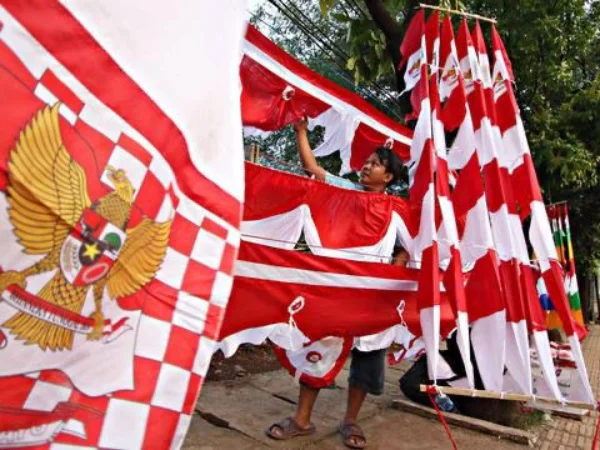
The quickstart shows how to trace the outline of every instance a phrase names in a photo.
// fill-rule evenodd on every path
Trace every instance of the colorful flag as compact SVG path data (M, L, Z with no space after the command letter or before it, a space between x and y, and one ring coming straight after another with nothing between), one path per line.
M46 448L50 443L67 448L180 448L187 431L211 356L230 293L233 263L238 245L243 185L243 151L241 141L238 65L244 28L243 2L179 2L150 6L142 2L41 2L0 1L0 83L3 99L0 103L0 232L2 242L0 284L0 426L1 446Z

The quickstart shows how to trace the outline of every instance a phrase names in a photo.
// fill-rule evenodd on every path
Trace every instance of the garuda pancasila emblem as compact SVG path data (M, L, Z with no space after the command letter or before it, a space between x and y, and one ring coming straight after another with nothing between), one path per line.
M108 176L115 189L92 203L88 195L86 175L83 169L70 155L63 144L59 126L59 104L40 110L21 132L15 147L10 153L7 195L9 217L14 233L27 255L42 255L41 260L22 271L7 271L0 274L0 292L3 300L16 308L17 312L1 325L18 339L46 350L72 350L75 332L85 333L90 341L102 338L105 323L101 301L106 290L111 300L134 294L154 277L162 262L167 248L171 222L167 221L161 223L145 218L132 228L127 228L133 204L135 190L124 170L107 167ZM54 276L34 295L25 290L28 277L56 270ZM90 288L93 292L95 310L90 317L80 316Z

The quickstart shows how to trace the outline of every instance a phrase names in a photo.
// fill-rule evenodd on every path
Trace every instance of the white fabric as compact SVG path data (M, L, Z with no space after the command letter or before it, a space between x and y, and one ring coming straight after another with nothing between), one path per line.
M471 352L469 335L468 316L467 312L458 311L456 323L457 323L457 336L456 340L459 348L465 369L469 388L474 389L474 371L471 359Z
M532 385L531 364L529 354L529 347L527 325L525 320L517 322L506 322L506 367L520 387L520 392L528 394L532 394Z
M399 291L416 291L418 285L416 281L352 275L341 274L284 267L238 260L235 266L234 272L236 276L272 281L284 281L290 283L296 283L317 286L335 286L351 288L373 289Z
M431 380L436 380L443 377L438 371L440 367L440 360L442 359L439 354L440 324L440 309L439 305L434 305L436 306L421 309L420 314L420 321L422 332L422 338L424 342L427 355L428 375Z
M465 228L462 239L460 243L460 249L463 260L463 264L468 265L472 265L480 258L486 254L493 246L493 241L489 224L487 204L484 195L477 202L475 206L468 211L466 221Z
M472 324L471 340L480 375L485 389L500 392L503 386L503 375L505 357L506 327L505 328L506 320L505 311L503 310L492 315L479 319Z
M268 339L278 346L291 351L297 351L303 348L304 345L309 343L310 341L297 327L292 327L287 323L278 323L271 325L244 330L229 336L218 342L215 348L215 352L221 350L226 358L233 356L238 349L240 345L248 343L254 345L261 345Z
M314 151L315 156L326 156L339 150L342 163L340 174L341 175L351 172L350 163L352 142L357 128L360 122L357 116L351 114L339 113L335 108L330 108L316 118L309 120L309 125L312 130L316 126L324 126L325 132L323 141Z
M241 224L241 232L245 241L254 242L261 244L284 249L292 250L300 238L302 231L305 218L308 208L306 205L301 205L296 208L287 212L258 220L250 221L243 221Z
M532 334L532 340L535 346L537 353L538 359L546 386L550 396L558 400L562 399L556 376L547 331L534 331Z
M150 0L144 3L109 0L98 2L91 0L62 0L67 8L125 71L174 122L182 132L188 145L192 162L202 173L242 202L244 193L243 156L233 158L234 154L243 155L240 131L241 110L232 105L239 105L240 91L230 87L239 85L239 63L241 59L241 38L245 30L243 1L227 0L220 2L193 2L179 1L167 4L158 0ZM217 35L219 45L198 45ZM229 24L227 34L222 31L222 23ZM153 26L131 26L136 23L153 24ZM211 86L211 89L199 89L198 86Z
M449 169L454 170L459 170L465 167L471 158L475 150L476 141L473 129L472 118L469 109L467 109L465 117L458 130L457 135L452 146L451 150L448 154L448 161Z
M529 233L529 238L540 264L541 271L544 272L550 269L550 260L557 260L557 255L552 236L550 225L545 206L541 201L531 201L531 223Z
M517 255L513 241L513 231L506 204L503 204L496 212L489 212L492 232L495 244L495 249L501 261L509 261Z
M568 337L568 341L577 367L576 376L576 382L575 389L572 384L570 400L577 400L586 402L590 404L594 404L596 403L594 395L587 375L587 371L579 340L576 334Z
M323 377L332 370L343 349L344 339L337 337L327 337L318 341L314 342L300 350L286 353L292 366L296 368L296 380L303 373L318 378ZM318 355L317 360L311 360L310 354Z

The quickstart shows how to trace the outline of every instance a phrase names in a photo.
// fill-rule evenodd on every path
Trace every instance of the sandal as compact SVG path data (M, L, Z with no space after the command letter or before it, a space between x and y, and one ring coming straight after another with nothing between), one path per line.
M348 448L355 449L364 449L366 446L366 438L362 430L358 424L352 423L346 423L341 425L339 431L342 436L343 442Z
M311 435L315 433L317 428L311 423L308 428L302 428L296 423L292 417L288 417L270 426L265 432L268 437L277 440L288 440L297 437ZM280 430L280 434L275 434L275 430Z

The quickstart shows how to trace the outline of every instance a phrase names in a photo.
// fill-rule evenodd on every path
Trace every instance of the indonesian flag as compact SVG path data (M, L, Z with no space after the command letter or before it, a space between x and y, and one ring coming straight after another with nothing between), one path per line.
M473 33L472 41L477 56L478 68L481 79L475 86L468 98L471 109L474 113L474 119L478 150L485 180L486 192L495 244L500 260L500 270L507 310L506 364L509 372L525 393L532 394L532 382L527 323L522 293L518 254L516 242L517 238L524 242L524 237L520 223L510 219L517 214L517 207L509 191L507 172L502 172L499 155L502 151L502 143L500 131L497 124L489 61L481 27L477 20ZM460 45L459 52L464 48Z
M566 293L549 222L520 115L511 83L512 75L508 58L504 46L498 33L493 26L492 31L492 41L495 59L493 75L496 107L506 160L506 165L509 169L510 179L522 219L531 216L529 239L539 260L542 276L554 305L563 323L576 362L579 378L578 383L581 387L574 399L593 403L594 400L574 322L572 318Z
M429 95L428 67L425 60L421 60L419 84L415 91L419 93L420 101L419 114L410 151L412 164L409 175L410 183L409 191L411 204L415 217L419 217L419 229L414 241L412 258L420 263L419 288L417 296L417 302L420 312L420 319L423 339L428 357L428 364L429 378L434 381L438 379L439 348L440 330L440 284L439 259L436 233L435 214L436 191L434 178L435 164L435 157L432 139L431 116L431 109Z
M463 77L459 67L447 65L444 70L456 77L443 111L443 122L450 132L458 127L457 135L448 155L449 168L459 171L456 187L452 193L452 200L457 221L463 225L459 228L460 250L463 264L468 272L468 280L465 289L469 319L472 325L471 340L475 356L485 389L502 391L505 354L506 316L498 265L489 218L483 183L481 178L479 158L476 149L476 140ZM441 58L445 65L448 61L459 61L458 55L451 55L455 48L453 43L454 38L450 18L445 18L442 27ZM467 58L459 64L470 64L471 60ZM471 75L477 69L471 69Z
M413 112L407 116L407 120L418 118L422 103L422 99L428 95L426 91L427 85L427 49L425 31L424 10L420 9L415 15L411 21L400 47L400 51L402 58L399 68L406 66L404 76L405 86L404 93L413 90L411 94L411 103L413 108ZM426 81L422 84L420 81L424 73Z
M0 411L0 448L179 448L183 443L210 360L231 289L244 190L240 108L239 60L244 27L244 2L233 0L159 3L138 1L62 2L43 0L32 2L0 1L0 143Z
M439 211L439 224L437 228L437 237L440 262L440 266L444 271L442 280L456 316L457 336L457 342L460 350L470 387L474 388L474 378L470 352L469 325L460 251L456 220L451 199L450 180L447 158L447 152L444 125L441 119L442 113L438 84L439 48L439 13L437 10L429 19L427 23L428 53L428 62L433 68L430 83L430 97L432 113L432 138L435 151L437 204Z

